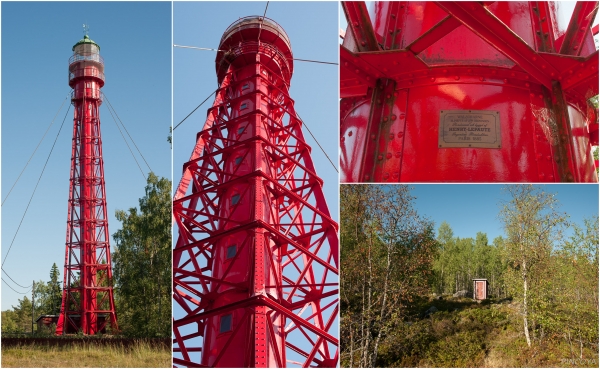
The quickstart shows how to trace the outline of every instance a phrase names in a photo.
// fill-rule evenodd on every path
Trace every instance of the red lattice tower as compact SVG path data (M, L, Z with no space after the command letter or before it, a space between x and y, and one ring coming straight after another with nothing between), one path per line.
M63 293L61 311L56 331L56 335L81 332L89 335L104 332L109 324L114 332L118 330L113 296L110 251L100 125L99 108L102 102L100 89L104 84L104 63L99 53L100 47L86 35L73 48L74 53L69 62L69 84L73 89L71 101L74 106L74 120L67 229Z
M301 130L302 125L288 92L293 69L291 46L287 35L278 24L267 18L252 16L235 21L222 36L216 61L219 88L203 129L197 136L197 143L190 159L183 167L183 176L174 199L173 212L179 235L173 254L174 292L174 364L181 366L237 367L336 366L338 359L337 317L338 309L338 226L331 218L322 190L322 181L317 175Z

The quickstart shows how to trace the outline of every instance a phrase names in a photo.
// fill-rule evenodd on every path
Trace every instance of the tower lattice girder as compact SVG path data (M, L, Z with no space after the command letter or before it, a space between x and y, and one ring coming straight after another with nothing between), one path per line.
M241 18L225 32L219 49L228 51L217 56L217 70L220 86L189 162L184 165L183 176L174 200L173 210L179 236L173 255L175 318L173 323L175 364L185 366L202 365L216 367L283 367L291 364L330 367L337 365L338 351L335 322L338 309L338 249L337 224L331 219L322 191L322 181L316 174L293 102L288 93L292 69L291 49L285 33L275 22L259 17Z
M74 106L74 121L70 178L63 293L61 311L56 331L57 335L81 332L90 335L105 331L109 324L113 330L118 330L116 318L112 286L112 276L103 163L99 108L102 102L100 89L104 84L104 64L99 52L99 46L86 36L73 47L74 53L69 62L69 84L73 89L71 101Z

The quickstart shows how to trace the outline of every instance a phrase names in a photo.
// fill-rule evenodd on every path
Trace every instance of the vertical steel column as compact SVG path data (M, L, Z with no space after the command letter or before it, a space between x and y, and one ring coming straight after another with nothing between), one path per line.
M179 366L240 367L285 367L289 365L335 367L338 360L338 345L334 325L338 309L338 251L337 224L331 219L322 191L322 182L316 173L301 130L302 123L296 114L288 91L293 69L291 47L288 37L280 26L270 19L255 16L240 19L227 28L220 43L216 66L220 86L189 162L184 164L183 175L174 199L173 214L179 235L173 252L174 310L174 363Z
M118 330L113 296L109 238L104 181L99 109L102 102L100 89L104 84L104 63L99 53L100 47L86 36L73 47L74 53L69 62L69 84L73 89L71 101L74 106L74 124L66 244L65 267L62 304L56 334L61 335L80 332L89 335L105 332L108 324L114 330Z

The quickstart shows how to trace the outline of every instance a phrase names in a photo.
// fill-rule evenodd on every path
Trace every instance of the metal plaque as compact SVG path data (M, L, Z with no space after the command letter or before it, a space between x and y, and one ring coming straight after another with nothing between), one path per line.
M440 110L439 135L438 144L439 148L501 148L501 139L499 111L477 110Z

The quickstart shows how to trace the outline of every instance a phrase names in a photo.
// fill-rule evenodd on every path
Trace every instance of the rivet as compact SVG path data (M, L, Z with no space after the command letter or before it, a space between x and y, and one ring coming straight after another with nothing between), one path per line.
M484 81L486 79L482 76L480 77L479 78L480 81Z
M387 72L389 70L387 68L383 68L383 72Z
M540 98L541 100L543 97L541 94L537 96Z
M551 160L551 156L548 155L546 158L549 162Z
M413 81L411 80L409 80L409 84L412 85L413 83Z
M455 80L459 80L461 78L459 76L455 76Z
M365 40L364 42L363 40L361 43L362 46L365 46L366 44Z
M431 81L433 81L431 82L435 81L435 78L433 77L431 77L430 80Z
M513 71L511 74L511 77L515 77L515 73Z
M401 154L401 152L396 152L395 156L396 158L400 158Z
M525 83L526 88L527 87L530 87L530 84L529 83Z
M535 94L534 93L530 93L530 97L533 97L531 98L535 97ZM527 85L527 84L526 83L526 85Z
M343 135L341 138L341 142L344 142L345 141L345 137Z
M348 67L346 66L348 66L348 62L344 62L344 66Z
M443 73L447 73L447 69L443 69Z
M537 59L537 57L533 56L532 59L534 61L538 60Z
M576 45L572 48L575 50L579 49L578 48L578 45Z
M383 155L381 154L378 155L378 160L383 160Z
M354 22L354 26L357 27L358 26L358 22Z
M392 153L387 153L386 158L388 159L392 158Z
M357 69L355 69L355 73L358 74L359 72L359 70Z
M384 175L384 180L388 180L389 179L389 175L390 174L386 173Z
M367 181L371 178L370 177L369 175L364 175L364 180Z
M540 154L538 154L536 155L537 159L541 159L542 155Z
M527 81L529 79L529 75L526 75L525 78Z
M348 134L348 136L352 136L353 132L351 131L349 131Z
M394 32L392 31L394 30L390 29L387 31L391 34Z
M393 175L393 178L396 179L399 177L399 173L397 172L396 171Z
M398 65L398 62L394 60L393 63L393 65Z
M387 93L386 98L390 99L388 98L391 98L391 94L388 94Z
M508 80L506 79L502 80L505 82L503 83L508 83Z
M491 74L492 73L494 75L498 72L496 70L492 70Z
M391 119L394 120L396 120L397 116L396 118L396 115L392 115Z
M398 96L398 92L394 92L394 96L397 97Z
M384 122L387 122L388 121L388 117L386 115L383 119Z
M469 73L473 72L471 71L473 70L469 68L467 71Z
M376 137L375 134L371 134L371 139L374 140L375 140Z
M398 135L399 139L400 138L403 136L403 132L399 132Z
M390 133L389 136L390 140L394 139L395 135L392 133Z
M542 69L546 69L546 65L542 65Z

